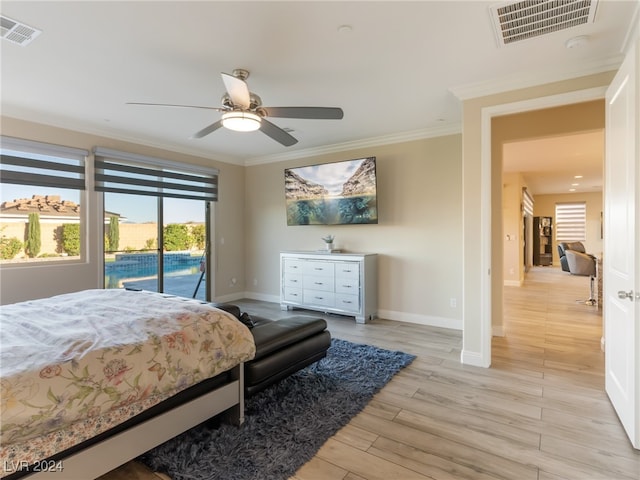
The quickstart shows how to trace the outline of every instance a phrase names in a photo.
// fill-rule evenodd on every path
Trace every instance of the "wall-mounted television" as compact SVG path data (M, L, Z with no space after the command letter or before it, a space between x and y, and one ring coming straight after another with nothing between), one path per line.
M349 224L378 224L377 200L376 157L356 159L285 169L285 186L287 225L326 225Z

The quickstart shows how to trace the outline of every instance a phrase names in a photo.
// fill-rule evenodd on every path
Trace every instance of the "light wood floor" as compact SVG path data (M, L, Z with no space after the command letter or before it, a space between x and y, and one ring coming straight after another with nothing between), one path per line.
M292 480L489 479L527 480L592 479L640 480L640 452L632 448L604 391L604 356L600 349L602 318L597 308L579 304L574 300L588 297L588 278L572 276L553 267L538 267L530 271L523 287L505 287L505 337L494 337L492 368L486 369L460 365L462 332L379 319L365 325L357 325L350 317L326 316L333 337L414 353L418 358L393 379L362 412L323 446L314 458L300 469ZM247 300L238 303L248 312L277 318L288 315L275 304ZM148 475L134 478L141 480L159 480ZM127 478L113 474L107 480Z

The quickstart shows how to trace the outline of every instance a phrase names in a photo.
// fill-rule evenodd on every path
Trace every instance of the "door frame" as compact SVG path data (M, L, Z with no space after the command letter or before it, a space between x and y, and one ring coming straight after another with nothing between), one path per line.
M496 251L492 251L491 246L494 239L491 227L492 222L502 223L502 208L496 209L497 214L492 219L492 173L493 161L491 153L492 147L492 139L491 122L493 117L578 103L595 100L604 99L607 86L602 86L508 103L488 106L481 109L481 190L480 209L481 213L480 262L482 272L491 272L493 257L504 255L502 245ZM480 320L481 326L481 339L479 357L474 364L487 367L491 365L492 317L493 275L482 275L480 284L481 296ZM496 301L504 301L500 288ZM502 276L501 271L498 280L502 285ZM495 244L501 245L499 241Z

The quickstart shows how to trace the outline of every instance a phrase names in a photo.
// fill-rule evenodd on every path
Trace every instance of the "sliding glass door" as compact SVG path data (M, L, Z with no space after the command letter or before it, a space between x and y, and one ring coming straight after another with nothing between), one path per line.
M206 281L206 250L208 243L208 201L105 192L104 203L105 216L104 239L105 265L105 288L128 288L155 291L184 297L208 300Z
M207 241L206 202L196 200L169 198L165 198L163 203L162 216L164 253L163 258L163 292L176 295L206 300L206 251Z

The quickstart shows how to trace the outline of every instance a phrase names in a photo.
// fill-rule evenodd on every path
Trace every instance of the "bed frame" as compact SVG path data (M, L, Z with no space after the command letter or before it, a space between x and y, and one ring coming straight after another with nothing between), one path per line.
M211 391L112 436L59 460L44 461L36 467L43 471L25 474L13 474L5 478L27 478L31 480L85 480L94 479L116 468L189 429L215 416L227 411L231 422L240 426L244 421L244 364L242 363L230 370L231 381Z

